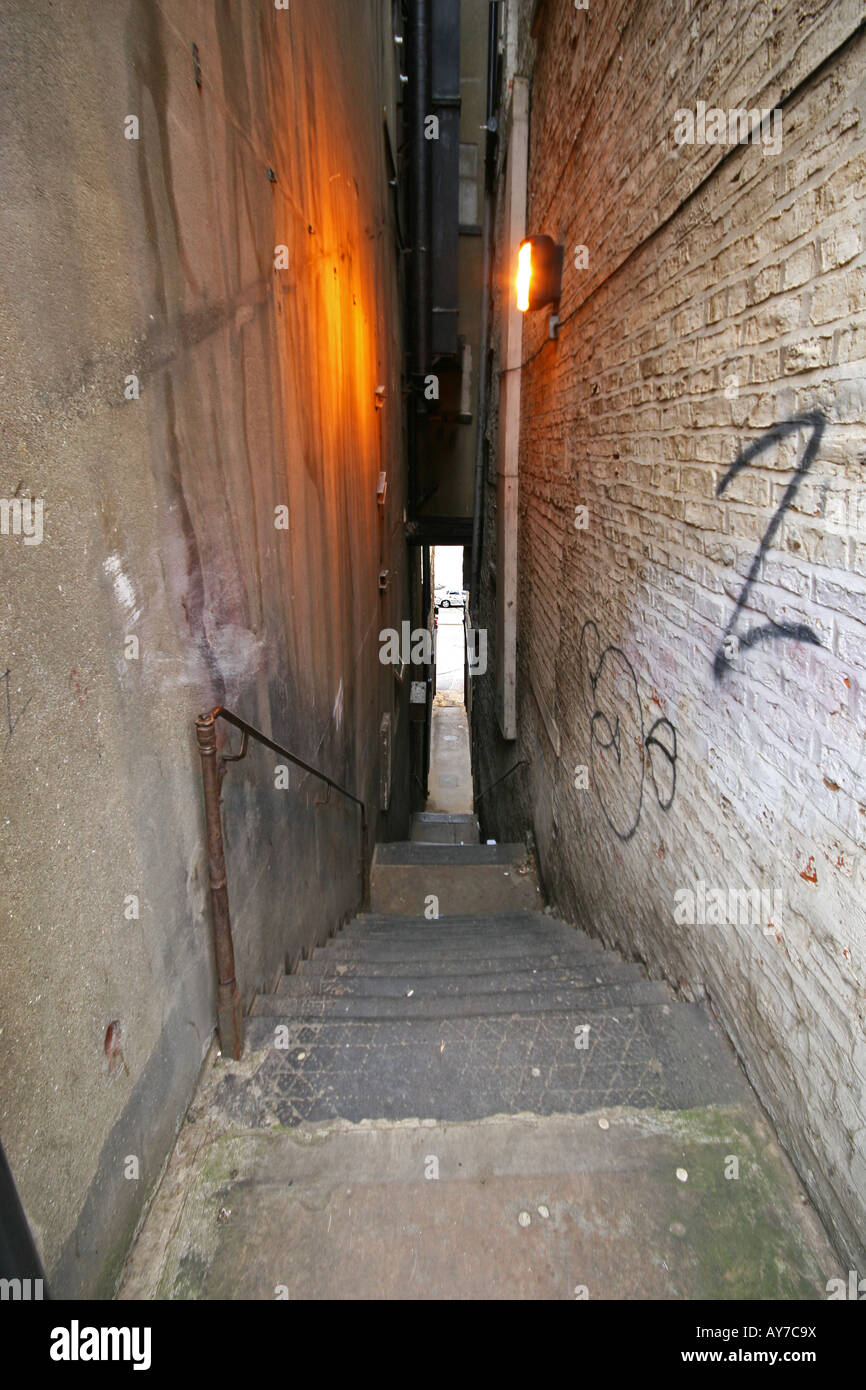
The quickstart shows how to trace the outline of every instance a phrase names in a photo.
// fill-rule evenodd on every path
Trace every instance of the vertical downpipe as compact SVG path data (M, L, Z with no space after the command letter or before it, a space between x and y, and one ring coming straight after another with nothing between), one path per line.
M211 714L196 719L196 735L202 766L213 935L218 985L217 1003L218 1031L222 1053L236 1060L241 1059L244 1042L241 1003L236 977L227 888L220 806L222 771L216 749L215 717Z
M496 132L496 72L499 16L497 0L491 0L489 10L487 76L487 97L482 256L482 310L478 373L478 394L474 489L470 592L474 620L477 624L480 590L484 494L483 481L484 445L487 424L488 396L488 357L492 223L491 214L491 157L494 153L493 138Z
M415 0L412 33L412 89L413 109L412 135L413 173L413 257L412 276L414 325L414 367L416 375L422 379L429 368L431 299L430 260L431 205L430 200L430 142L425 139L425 119L431 112L430 69L430 20L427 0Z

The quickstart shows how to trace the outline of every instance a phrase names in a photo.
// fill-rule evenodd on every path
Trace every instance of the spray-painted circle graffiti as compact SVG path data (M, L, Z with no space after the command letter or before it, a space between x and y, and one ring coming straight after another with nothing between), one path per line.
M641 817L647 768L658 803L666 812L672 803L676 787L677 738L675 728L667 718L657 718L645 737L643 713L635 670L622 650L611 645L603 649L596 624L588 619L581 632L579 648L580 683L589 724L591 753L591 783L608 825L621 840L632 839Z

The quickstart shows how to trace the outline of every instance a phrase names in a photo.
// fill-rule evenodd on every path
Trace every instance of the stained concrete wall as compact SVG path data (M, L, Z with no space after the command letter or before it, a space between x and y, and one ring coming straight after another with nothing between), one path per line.
M405 547L398 257L381 110L395 101L390 2L326 0L279 9L268 0L11 0L3 7L0 183L3 393L0 496L44 499L43 543L0 535L2 846L0 1132L56 1293L108 1294L183 1113L215 1024L200 782L192 719L223 702L368 799L372 840L404 833L408 794L406 694L377 660L379 630L408 612L409 571ZM227 856L239 975L245 1001L354 909L360 893L357 810L294 770L287 790L275 788L275 756L255 748L225 780ZM393 718L391 812L378 818L381 716ZM384 514L375 501L379 470L390 479ZM376 580L382 566L392 571L384 598ZM274 265L278 245L288 248L287 269Z
M485 832L503 840L534 833L547 888L557 907L694 995L708 995L843 1253L861 1268L866 1257L866 1147L864 1141L866 926L866 532L864 359L866 355L866 36L862 3L621 3L578 11L570 0L510 0L506 75L532 79L528 229L551 234L566 247L559 341L545 346L546 314L527 315L524 323L519 493L518 738L511 744L496 737L491 676L474 682L475 780L485 786L522 758L528 761L484 803ZM676 143L676 111L707 107L781 110L781 146ZM495 663L497 569L495 491L487 479L480 625L490 626ZM499 330L514 268L499 207L494 328ZM748 888L769 894L751 921L726 894ZM725 894L698 922L700 882ZM487 425L495 458L498 421Z

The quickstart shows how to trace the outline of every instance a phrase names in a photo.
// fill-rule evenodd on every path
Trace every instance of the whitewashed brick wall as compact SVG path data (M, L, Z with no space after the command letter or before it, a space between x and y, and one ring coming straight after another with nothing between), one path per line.
M547 0L531 40L528 2L510 7L521 16L516 68L532 78L529 230L549 233L566 246L560 337L524 366L521 423L518 742L497 745L486 692L475 689L476 777L486 784L522 756L530 770L507 781L487 810L490 833L518 833L531 823L551 898L566 913L681 986L688 997L708 996L842 1250L866 1274L866 240L866 8L862 3L674 3L634 0L577 11L570 0ZM674 144L675 110L708 106L782 108L782 148ZM699 882L726 890L752 886L779 894L772 920L750 925L679 925L674 917L675 893ZM808 627L814 642L775 633L714 664L757 555L755 578L733 631L770 624ZM481 621L491 622L495 567L492 487L487 487ZM546 314L526 316L523 356L528 359L546 337ZM814 435L818 449L794 496L787 491ZM718 495L728 468L751 445L757 454ZM588 530L573 528L578 504L589 507ZM573 268L577 244L588 247L589 268ZM776 428L804 416L818 421L783 434ZM622 758L601 748L619 728ZM578 767L589 767L589 788L574 788ZM500 295L510 291L500 246Z

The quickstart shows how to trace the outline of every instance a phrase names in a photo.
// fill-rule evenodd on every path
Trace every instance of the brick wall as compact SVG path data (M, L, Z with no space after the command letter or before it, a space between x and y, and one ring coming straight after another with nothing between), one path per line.
M545 0L530 34L531 2L508 5L511 69L532 78L528 230L549 233L566 246L559 341L545 346L547 314L526 315L523 346L519 546L518 741L507 745L495 736L490 683L474 688L476 779L486 786L521 757L529 763L487 805L487 834L533 833L551 899L562 911L697 997L708 996L846 1257L866 1261L866 757L866 254L866 34L863 3L669 3L635 0L578 11L570 0ZM675 111L707 107L781 109L781 146L675 143ZM755 922L687 923L675 911L699 882L724 891L752 888L776 897ZM487 478L479 623L494 624L495 492ZM511 251L499 236L493 322L510 287ZM588 508L587 529L575 529L575 506ZM575 246L587 247L588 267L575 269ZM487 425L495 459L496 418Z

